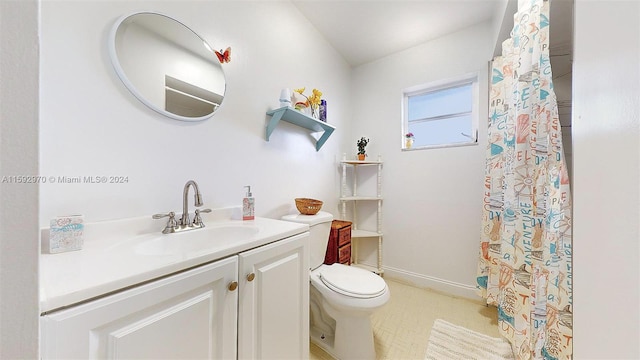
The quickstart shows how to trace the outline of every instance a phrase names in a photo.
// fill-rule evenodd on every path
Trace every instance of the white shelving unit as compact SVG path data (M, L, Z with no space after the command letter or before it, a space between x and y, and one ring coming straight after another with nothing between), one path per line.
M341 193L340 197L341 209L341 215L343 219L347 219L347 203L353 203L351 216L352 226L352 256L353 260L352 265L362 267L383 276L382 261L382 199L382 167L383 163L379 155L378 160L374 161L346 160L346 154L340 162L342 172L341 177ZM363 196L358 193L358 168L365 166L377 166L377 179L376 194ZM358 206L363 202L377 202L377 224L375 229L360 229L358 222ZM358 246L361 240L377 239L377 265L374 267L358 263ZM350 195L348 194L347 177L347 167L353 167L352 178L352 190Z

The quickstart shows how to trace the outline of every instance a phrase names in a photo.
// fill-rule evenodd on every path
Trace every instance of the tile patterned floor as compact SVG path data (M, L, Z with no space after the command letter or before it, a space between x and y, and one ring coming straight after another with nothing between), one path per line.
M424 359L427 343L432 325L437 318L441 319L493 337L500 337L498 332L496 308L483 305L480 299L476 301L452 296L426 289L417 288L391 279L385 278L391 290L391 299L386 305L373 314L372 321L377 358L393 360ZM328 360L333 359L316 345L311 342L310 351L310 360Z

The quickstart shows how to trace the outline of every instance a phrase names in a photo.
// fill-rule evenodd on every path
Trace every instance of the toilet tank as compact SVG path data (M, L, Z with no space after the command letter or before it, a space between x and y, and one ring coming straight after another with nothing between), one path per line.
M310 228L310 269L314 269L322 265L324 261L331 228L331 223L333 219L333 215L326 212L319 211L316 215L311 215L293 214L282 217L282 220L308 224Z

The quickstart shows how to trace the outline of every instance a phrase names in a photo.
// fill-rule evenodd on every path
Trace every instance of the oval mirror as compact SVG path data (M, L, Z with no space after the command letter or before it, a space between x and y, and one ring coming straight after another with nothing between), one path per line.
M210 118L223 101L226 86L223 69L213 50L199 35L183 24L168 16L153 12L138 12L118 18L111 31L109 42L109 52L115 71L124 84L133 95L150 108L171 118L184 121L200 121Z

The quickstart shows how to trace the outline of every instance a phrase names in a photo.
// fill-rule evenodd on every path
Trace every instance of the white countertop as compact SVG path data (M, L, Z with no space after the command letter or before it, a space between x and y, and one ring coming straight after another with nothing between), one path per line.
M84 245L82 250L56 254L42 254L40 261L40 308L43 313L71 305L195 266L219 259L278 240L308 231L308 225L264 218L257 218L251 221L233 220L231 214L236 208L214 210L212 214L204 214L203 219L207 227L189 232L195 232L218 226L252 227L251 234L236 241L217 242L213 239L211 246L201 251L194 251L154 255L138 253L132 249L146 239L159 236L174 237L179 242L179 236L186 233L162 235L165 220L152 220L151 216L138 218L85 224L84 233ZM43 238L48 238L48 229L42 229Z

